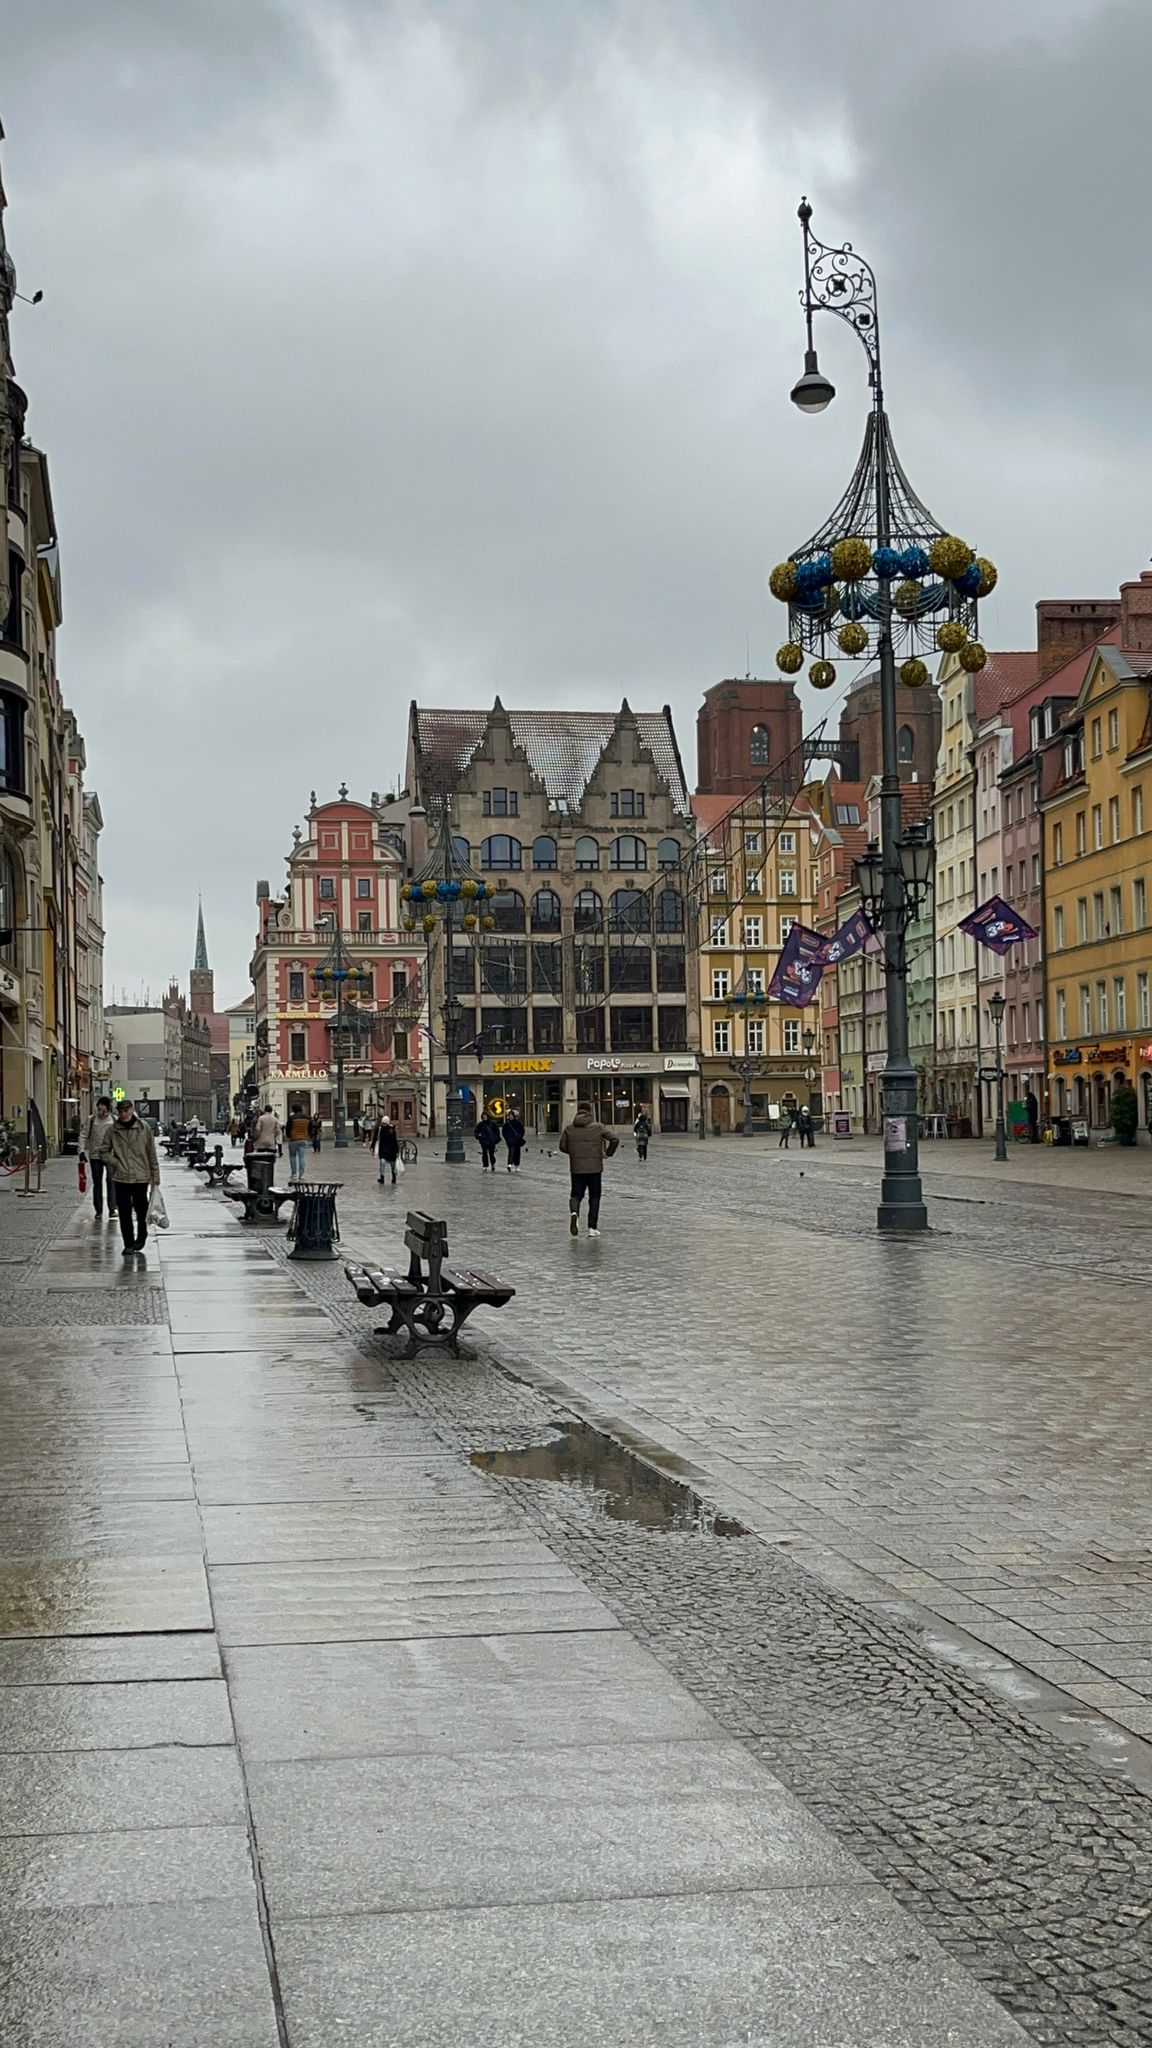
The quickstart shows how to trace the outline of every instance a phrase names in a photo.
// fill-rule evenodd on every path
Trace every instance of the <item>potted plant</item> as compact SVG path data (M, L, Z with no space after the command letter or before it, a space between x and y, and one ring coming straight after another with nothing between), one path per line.
M1113 1092L1111 1107L1111 1123L1116 1142L1123 1145L1135 1145L1138 1122L1138 1098L1135 1090L1127 1081L1117 1085Z

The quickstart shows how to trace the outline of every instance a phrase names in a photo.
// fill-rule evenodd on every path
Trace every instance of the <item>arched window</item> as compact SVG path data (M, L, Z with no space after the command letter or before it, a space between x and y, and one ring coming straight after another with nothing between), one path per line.
M610 900L609 926L610 932L626 932L631 933L648 932L651 928L651 904L647 893L632 889L623 889L614 892Z
M552 889L542 889L535 894L532 901L531 923L533 932L559 932L561 928L561 904L559 896Z
M603 907L601 898L595 890L585 889L576 896L574 907L574 929L577 933L600 932L603 927Z
M488 870L519 870L522 865L522 849L520 841L503 834L497 834L484 840L481 847L481 866Z
M466 865L470 864L471 856L470 842L464 836L454 835L452 839L452 847L457 860Z
M682 933L684 928L684 902L681 893L674 889L668 888L659 892L656 897L656 930L660 933Z
M558 863L557 844L555 839L548 835L543 835L535 839L532 850L532 865L535 870L556 870Z
M760 724L752 729L750 744L750 764L755 767L768 767L770 763L770 735L768 729Z
M595 839L590 836L580 836L575 843L575 864L578 871L593 871L599 868L599 848Z
M913 730L909 725L904 725L899 728L898 739L898 761L902 764L911 764L914 759L914 735Z
M681 857L681 850L677 841L672 838L665 838L659 844L657 850L657 864L662 869L674 869L680 865Z
M610 864L613 870L634 872L646 869L646 848L643 840L634 835L622 835L613 842L611 851Z
M502 890L486 902L484 914L493 917L497 931L523 933L526 928L526 916L524 899L517 890Z

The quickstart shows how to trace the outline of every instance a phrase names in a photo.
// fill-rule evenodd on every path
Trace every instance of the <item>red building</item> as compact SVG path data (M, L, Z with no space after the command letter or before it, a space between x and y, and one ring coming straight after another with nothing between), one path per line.
M405 875L399 832L385 824L376 808L351 799L344 784L336 800L319 805L313 792L305 832L296 827L284 894L274 897L266 880L257 883L259 929L251 965L256 1017L256 1069L261 1095L283 1118L289 1106L300 1104L331 1122L334 1102L336 999L316 992L312 973L325 961L338 932L354 965L367 971L367 999L348 1004L345 1038L345 1090L349 1121L388 1112L402 1130L414 1133L425 1124L428 1064L422 960L417 941L401 929L400 889Z

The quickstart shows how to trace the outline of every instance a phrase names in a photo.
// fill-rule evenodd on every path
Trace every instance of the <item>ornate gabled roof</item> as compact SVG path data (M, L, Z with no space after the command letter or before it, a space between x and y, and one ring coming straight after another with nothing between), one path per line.
M617 728L621 714L609 711L513 710L505 712L513 737L556 808L577 810L602 755ZM415 708L415 734L421 782L429 785L426 795L456 786L484 738L492 713L482 710ZM641 744L650 752L676 809L684 816L690 815L690 803L669 710L633 713Z

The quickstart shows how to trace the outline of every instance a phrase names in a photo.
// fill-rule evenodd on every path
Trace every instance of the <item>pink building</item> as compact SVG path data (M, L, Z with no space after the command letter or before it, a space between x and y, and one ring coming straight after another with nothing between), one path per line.
M425 995L420 943L402 929L403 854L399 834L384 824L377 808L352 800L343 784L336 800L319 805L313 792L305 833L297 827L283 895L274 898L267 882L257 883L259 927L251 968L255 996L257 1077L261 1093L281 1117L297 1103L330 1122L334 1109L336 995L317 994L312 973L323 963L339 933L354 965L367 971L367 999L349 1003L345 1040L345 1089L349 1122L387 1112L403 1131L414 1133L425 1123L428 1074Z

